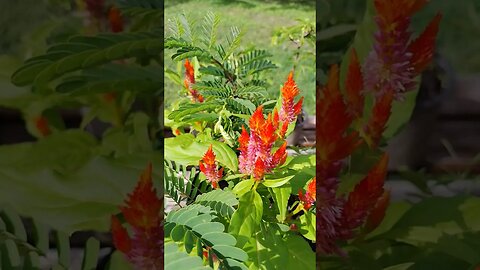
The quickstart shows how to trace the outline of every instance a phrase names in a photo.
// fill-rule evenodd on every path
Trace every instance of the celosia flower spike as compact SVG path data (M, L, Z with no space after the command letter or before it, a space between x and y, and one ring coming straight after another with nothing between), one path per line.
M388 157L385 153L380 159L376 165L372 168L368 174L360 183L356 185L354 189L349 195L343 209L343 214L342 223L343 227L349 229L350 231L359 226L364 222L368 214L375 206L377 202L384 192L384 181L387 171Z
M113 6L109 9L108 14L108 20L110 24L110 28L112 32L116 33L124 31L123 30L123 19L121 15L120 10L114 6Z
M125 254L128 260L134 265L135 269L162 269L163 265L163 230L161 226L163 218L161 211L163 208L163 201L157 195L152 182L152 167L151 163L142 174L133 192L129 194L124 206L120 207L122 213L126 221L132 227L133 235L130 237L127 231L116 217L112 215L111 222L114 246L120 251Z
M347 74L347 78L345 82L346 97L348 105L348 109L355 119L361 118L363 114L364 105L363 84L363 77L358 57L355 49L352 49L350 56L350 60Z
M212 145L210 145L210 146L205 154L204 154L203 158L199 163L200 170L204 173L207 178L207 180L211 183L213 188L217 189L218 187L218 183L222 177L223 175L223 168L219 169L218 171L216 160L216 156L213 151Z
M188 59L187 58L184 65L186 70L184 84L186 88L191 96L193 102L203 102L204 100L203 95L199 94L197 90L193 89L192 85L195 84L195 80L194 69Z
M439 29L439 24L442 17L441 14L437 14L434 18L429 24L421 35L416 39L410 43L408 51L412 52L412 65L416 73L421 73L427 66L430 62L433 57L434 51L435 40Z
M338 66L334 65L330 70L327 84L320 93L321 97L317 99L317 122L316 138L318 159L325 161L335 161L340 160L348 156L360 143L359 137L357 132L347 133L347 129L351 124L353 119L352 114L349 113L339 88L339 71Z
M52 131L51 131L49 123L46 117L45 117L41 115L34 119L36 130L44 137L50 135Z
M309 210L311 206L315 205L316 199L316 177L313 178L313 179L309 181L306 191L306 192L304 196L303 193L301 189L300 189L298 194L299 198L302 203L305 210Z
M279 137L277 134L278 126L278 120L276 116L269 114L265 120L263 113L263 107L259 106L252 115L249 121L250 134L243 126L241 135L239 137L239 148L240 152L239 161L239 168L240 172L254 176L254 179L261 180L265 174L270 172L278 165L282 164L285 160L287 155L286 150L286 141L274 154L272 151L274 144Z
M282 106L280 112L280 121L285 122L292 123L299 114L300 114L302 106L303 100L303 96L296 104L294 101L295 97L299 94L299 90L296 83L293 79L293 71L289 73L288 78L283 87L281 91L282 97Z
M416 84L414 78L419 75L431 60L433 56L434 45L440 19L440 14L435 17L424 32L415 40L411 43L411 34L409 28L412 15L426 4L427 0L375 0L375 6L377 13L375 19L378 29L375 35L375 41L372 52L367 57L364 68L365 74L365 86L366 90L373 91L378 95L382 95L388 92L394 92L394 97L400 101L403 97L404 93L413 89Z

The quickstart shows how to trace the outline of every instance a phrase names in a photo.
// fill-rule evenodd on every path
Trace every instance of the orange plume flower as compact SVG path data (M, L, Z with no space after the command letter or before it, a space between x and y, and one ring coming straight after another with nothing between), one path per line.
M34 120L36 128L41 135L45 137L51 134L51 130L47 119L43 116L39 116L34 119Z
M191 96L193 102L203 102L204 100L203 95L199 94L197 90L193 89L192 85L195 84L195 80L194 69L188 59L187 58L184 65L186 70L184 84L186 88Z
M263 107L260 105L252 115L249 121L250 133L242 125L242 132L239 138L239 148L240 152L239 161L239 170L243 173L253 175L258 180L262 179L265 174L270 172L277 166L284 163L287 157L286 148L287 145L286 140L279 149L272 153L272 148L276 140L282 138L277 135L277 131L279 126L277 112L274 110L274 115L269 114L265 120L263 113Z
M202 160L199 163L200 170L206 175L207 179L212 185L213 188L217 189L218 187L218 182L222 178L223 174L223 169L222 167L219 171L217 168L217 164L215 160L216 158L212 148L211 144L207 151L204 155Z
M293 122L300 113L301 111L304 97L301 97L297 103L294 102L295 97L299 94L299 90L296 83L293 79L293 72L294 71L290 72L287 80L282 88L281 92L282 98L282 104L279 115L279 119L282 123L282 127L280 133L281 137L284 137L287 130L289 124Z
M121 15L120 10L114 6L113 6L109 9L108 14L108 19L110 26L110 30L115 33L122 32L123 30L123 19Z
M152 182L152 167L150 163L141 176L134 190L125 201L125 206L119 207L127 223L132 228L133 234L131 237L115 215L111 217L112 224L111 228L115 247L120 251L125 254L128 260L138 269L162 269L163 265L163 230L161 226L163 219L161 212L163 209L163 198L158 197Z
M305 210L309 210L311 206L313 206L316 202L316 177L313 178L313 179L309 181L306 191L306 192L304 196L303 193L301 189L300 189L298 194L299 198L303 205Z

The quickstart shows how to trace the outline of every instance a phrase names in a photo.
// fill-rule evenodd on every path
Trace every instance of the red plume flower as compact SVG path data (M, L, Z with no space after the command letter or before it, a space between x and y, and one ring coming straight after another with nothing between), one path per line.
M203 95L199 94L197 90L193 89L192 85L195 84L195 80L194 69L188 59L187 58L184 65L186 70L184 84L186 88L191 96L193 102L203 102L204 100Z
M243 173L252 175L258 180L263 179L264 174L272 171L276 166L284 163L287 157L286 148L287 144L285 141L282 145L275 153L272 153L272 148L275 142L279 137L276 132L278 128L278 121L275 121L278 117L275 110L273 117L270 113L265 120L263 113L263 107L260 105L252 115L249 122L250 134L242 125L242 132L239 138L239 148L240 152L239 161L239 170Z
M163 265L163 229L160 227L163 220L161 213L163 209L163 199L158 198L152 182L152 168L151 163L142 174L137 185L132 193L130 194L125 202L125 206L120 207L122 213L126 221L130 226L132 230L132 235L129 234L116 216L111 216L112 224L111 228L115 247L120 251L125 254L128 260L138 269L162 269Z
M340 160L348 156L361 142L357 132L348 132L347 129L351 125L353 118L352 114L348 112L347 104L345 102L339 88L339 71L338 66L334 65L330 71L327 85L320 92L320 96L317 100L317 131L316 133L317 155L320 160L328 162Z
M223 174L223 167L219 170L217 169L217 165L215 160L216 156L215 155L212 148L211 144L209 148L207 151L204 155L202 160L199 163L200 170L206 175L207 179L212 185L213 188L217 189L218 187L218 181L222 178Z
M51 134L51 130L47 119L46 117L39 115L41 116L36 117L34 120L36 128L38 131L43 137L47 136Z
M438 26L441 16L437 15L432 21L424 32L415 40L411 42L411 34L409 28L412 15L426 4L427 0L375 0L375 6L377 13L375 19L378 29L375 35L375 39L374 48L367 58L365 64L365 86L366 90L373 91L379 95L383 95L387 92L393 92L396 99L402 99L404 93L413 89L416 85L414 80L423 70L432 59L435 42L435 37L438 31Z
M279 119L282 123L282 128L280 133L282 138L284 136L287 130L289 124L293 122L300 113L301 111L303 100L305 98L301 97L297 103L294 102L295 97L299 94L299 90L293 78L293 72L290 72L288 78L283 87L281 91L282 97L282 104L279 115Z
M304 206L304 210L309 210L311 206L315 204L316 200L316 177L315 177L308 183L305 195L303 195L301 188L298 195L300 200Z
M111 31L115 33L122 32L123 30L123 19L121 15L120 10L114 6L113 6L109 9L108 14L108 19L110 26Z
M341 93L339 85L339 70L337 66L333 66L330 71L327 86L318 89L320 98L317 99L317 178L316 189L318 193L317 206L317 240L318 250L323 253L328 254L336 253L342 255L346 253L337 246L337 242L351 239L357 236L356 230L364 224L365 220L382 196L387 164L386 155L380 161L354 189L348 196L337 196L341 169L343 168L343 160L352 154L362 142L358 132L349 130L353 121L362 118L364 103L362 80L362 75L355 50L352 52L345 85L345 98ZM372 133L381 135L383 131L383 123L388 120L391 100L387 100L374 105L374 121L368 126ZM384 97L393 96L393 94ZM380 217L377 221L381 221Z
M385 198L383 185L387 170L388 158L384 154L379 161L370 171L365 178L361 180L347 198L336 195L339 183L339 175L341 163L333 163L331 171L324 174L325 178L320 181L318 189L319 196L317 202L317 245L320 251L325 254L329 254L336 253L342 255L346 253L337 246L337 241L348 240L358 236L357 229L363 225L368 217L367 224L370 230L379 225L384 216L381 213L383 207L383 213L387 206L388 202Z

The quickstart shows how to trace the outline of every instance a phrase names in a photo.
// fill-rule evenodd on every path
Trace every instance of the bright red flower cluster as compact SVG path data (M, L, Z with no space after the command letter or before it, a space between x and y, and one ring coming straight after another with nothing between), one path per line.
M161 226L163 219L161 212L163 209L163 198L158 198L152 183L152 167L150 164L142 174L136 187L125 202L126 206L119 207L126 221L131 227L133 232L133 236L129 235L125 227L123 227L119 219L115 216L111 217L113 240L114 244L117 249L126 255L127 259L135 266L135 269L163 269L163 230Z
M193 89L192 85L195 84L195 80L194 69L188 59L187 58L184 65L186 70L184 84L186 88L191 96L193 102L200 102L200 103L204 101L204 98L197 90Z
M286 140L279 149L272 154L272 148L276 140L281 138L277 132L279 125L279 117L276 110L273 114L269 114L265 120L263 113L263 107L260 105L252 115L249 121L250 132L249 134L243 125L242 128L242 132L239 138L239 148L240 152L239 161L239 169L241 173L253 175L258 180L262 179L265 174L272 171L276 166L284 163L287 157L286 148L287 145Z
M217 189L218 187L218 181L222 178L223 174L223 168L219 169L218 171L216 160L215 162L216 157L213 151L212 146L211 144L209 148L207 151L204 155L202 160L199 163L200 170L206 175L207 179L212 185L213 188Z
M112 6L108 11L108 19L110 26L110 30L115 33L122 32L123 30L123 25L124 25L120 10L114 6Z
M287 130L289 124L295 121L297 116L300 114L302 107L304 97L301 97L299 101L296 104L294 100L299 93L299 90L293 78L293 72L294 71L290 72L287 80L282 88L281 92L282 96L282 104L279 115L279 119L282 124L281 132L280 133L281 137L284 137Z
M303 101L303 96L296 104L294 100L299 93L299 90L293 78L293 72L290 72L287 80L281 90L282 98L282 105L279 113L276 108L265 119L263 113L263 107L260 105L252 115L249 121L250 133L242 126L242 132L239 138L240 147L239 166L240 172L252 175L258 180L262 179L265 174L271 172L275 167L284 163L287 156L286 150L287 144L285 140L280 148L272 154L272 148L277 140L283 140L285 136L289 124L295 121L296 117L300 114Z
M316 199L316 177L313 178L313 179L309 181L306 191L305 195L304 196L302 190L299 190L299 195L298 193L299 198L302 203L305 210L309 210L311 206L315 205Z

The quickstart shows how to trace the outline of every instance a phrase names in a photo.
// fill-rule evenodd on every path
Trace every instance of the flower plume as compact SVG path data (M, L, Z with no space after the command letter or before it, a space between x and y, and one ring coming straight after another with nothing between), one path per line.
M215 152L214 154L212 147L212 146L211 144L209 148L207 151L204 155L202 159L199 163L200 170L204 173L207 178L207 180L211 183L213 188L217 189L218 187L218 181L222 178L223 174L223 169L222 167L219 171L217 167Z
M263 113L263 107L260 105L252 115L249 121L250 132L248 132L243 125L242 128L242 132L239 138L239 148L240 152L239 161L239 170L243 173L253 175L258 181L265 175L263 174L271 172L277 165L284 163L287 155L286 150L287 143L284 141L281 147L272 154L272 149L276 140L280 138L277 133L279 122L275 121L277 112L275 110L273 117L270 113L265 120Z
M111 216L111 228L115 247L120 251L125 254L128 260L134 265L135 269L162 269L163 265L163 229L160 227L163 220L161 213L163 209L163 199L158 198L152 182L152 167L150 163L141 176L134 190L125 201L125 205L120 207L121 212L124 216L126 223L132 228L132 235L129 235L127 230L116 216Z
M200 103L204 101L204 97L200 94L199 94L197 90L193 89L193 84L195 84L195 78L194 69L192 65L188 59L187 58L184 65L186 70L184 81L184 84L189 93L191 97L193 102L200 102Z

